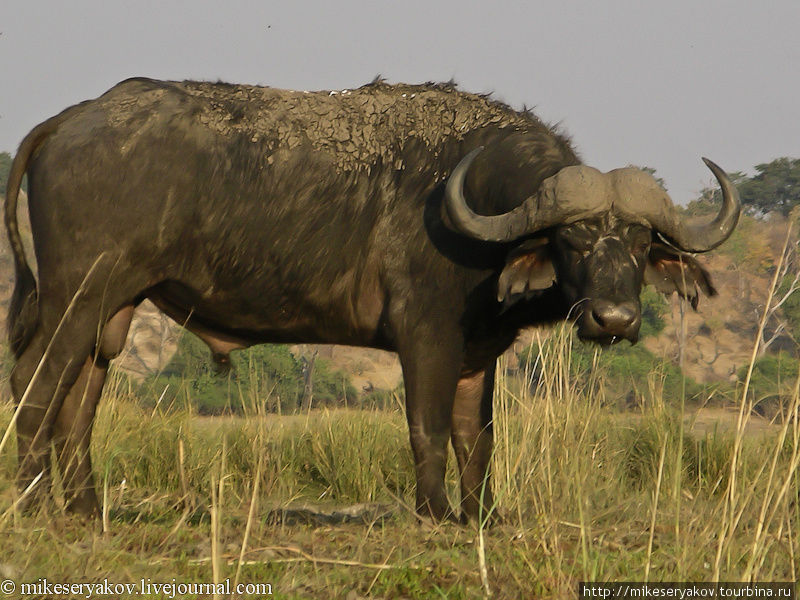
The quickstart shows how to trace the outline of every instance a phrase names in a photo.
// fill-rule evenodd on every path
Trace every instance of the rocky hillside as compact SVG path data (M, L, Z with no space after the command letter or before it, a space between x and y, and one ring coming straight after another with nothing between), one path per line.
M776 270L780 264L781 269L778 288L769 303L770 308L758 353L785 351L795 354L797 347L792 335L791 316L786 312L789 302L774 308L791 289L791 283L800 271L796 253L796 234L791 234L785 258L780 260L787 238L788 220L777 217L764 221L743 217L733 237L716 251L700 259L710 272L718 294L711 298L702 298L696 312L675 297L671 298L668 325L660 335L643 341L646 348L678 365L682 365L685 373L699 382L734 380L736 371L748 363L752 355Z
M757 221L746 217L732 239L715 252L700 259L712 275L718 295L712 298L702 298L697 312L672 297L665 318L667 325L660 334L641 341L648 350L684 368L687 375L700 382L734 380L738 369L747 363L750 358L770 285L786 234L787 220ZM146 301L137 310L125 353L116 365L136 378L162 369L175 351L180 330ZM401 381L400 367L394 355L384 352L336 346L319 347L319 354L335 367L350 373L357 390L393 390ZM0 318L4 321L13 280L13 265L4 234L0 238ZM794 351L795 345L782 313L779 309L767 322L765 338L770 339L769 351L784 349ZM513 350L519 351L531 337L523 334ZM20 222L24 231L28 224L24 205L20 211ZM795 265L790 263L789 274Z
M659 336L645 338L642 342L646 348L655 354L683 367L684 372L697 381L706 382L736 379L736 370L750 360L770 281L766 274L743 273L729 256L717 255L704 261L712 275L718 294L711 298L702 297L697 312L674 296L670 298L667 326Z

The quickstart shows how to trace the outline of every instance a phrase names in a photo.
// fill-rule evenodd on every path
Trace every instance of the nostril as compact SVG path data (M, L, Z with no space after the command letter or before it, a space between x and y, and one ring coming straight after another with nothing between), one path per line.
M635 322L638 315L638 312L636 308L628 305L623 305L619 307L619 308L623 322L624 322L625 326L628 326Z
M605 328L606 326L606 317L605 319L599 310L593 308L592 312L592 316L594 320L600 327Z
M633 324L637 317L637 312L634 307L624 304L612 304L601 303L592 308L592 317L599 327L612 332L618 332L623 330Z

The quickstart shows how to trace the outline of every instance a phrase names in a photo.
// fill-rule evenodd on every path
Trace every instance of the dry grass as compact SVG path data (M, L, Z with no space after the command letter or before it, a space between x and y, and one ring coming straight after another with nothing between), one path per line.
M188 407L144 412L119 385L110 385L95 430L92 454L104 505L104 530L64 516L57 505L46 514L22 516L13 509L15 460L8 450L0 458L0 535L4 540L0 571L16 581L98 581L207 582L231 581L272 583L275 598L470 598L573 597L579 580L797 580L800 557L798 541L800 437L797 392L792 409L795 419L780 426L749 428L746 406L731 428L691 430L677 410L664 404L657 375L638 414L619 415L605 405L603 375L596 370L577 378L570 370L568 334L561 330L541 341L540 361L547 376L532 394L523 377L498 377L496 395L494 483L501 522L490 528L419 524L407 508L413 497L412 466L404 419L400 412L335 411L280 418L251 405L249 418L197 418ZM388 519L378 511L364 521L338 524L319 519L292 524L275 519L276 510L310 504L321 513L355 503L379 503L393 507ZM7 403L0 412L3 429L10 422L14 409ZM448 472L448 490L457 499L457 474Z

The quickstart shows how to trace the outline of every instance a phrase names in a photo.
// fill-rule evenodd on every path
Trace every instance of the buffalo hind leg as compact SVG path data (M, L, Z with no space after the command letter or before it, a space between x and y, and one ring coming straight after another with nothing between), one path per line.
M37 331L22 354L17 360L11 372L10 381L13 397L17 403L24 402L18 409L16 424L18 461L17 480L19 491L27 494L21 502L21 508L26 509L41 506L49 499L52 482L49 449L44 430L56 415L47 397L40 398L33 396L28 389L33 375L47 346L46 337Z
M460 347L459 343L448 343L446 335L437 340L426 344L417 342L407 347L400 346L399 350L406 392L406 413L415 465L416 481L416 510L419 515L433 518L436 522L447 519L455 520L455 515L448 501L444 483L453 403L462 357L451 349Z
M493 512L493 499L490 482L490 464L493 446L492 413L493 390L495 375L495 364L493 363L484 370L461 378L458 382L452 416L452 442L459 468L460 478L462 520L485 521Z
M40 328L35 334L31 344L19 358L11 375L12 388L18 401L26 394L17 416L17 434L19 463L18 472L18 484L20 491L29 490L23 508L36 506L49 497L51 482L50 452L54 424L64 398L80 374L87 356L91 354L98 321L81 316L70 320L51 338L49 356L44 356L46 344L42 343L55 328ZM44 359L38 373L34 376L43 355ZM27 489L38 480L31 490Z
M72 298L59 302L56 294L63 286L40 290L39 321L30 343L19 356L11 375L11 385L15 398L21 405L17 414L17 445L19 460L17 482L20 490L30 489L26 500L22 502L23 508L30 508L50 497L50 457L52 437L55 422L64 400L97 344L97 334L100 324L106 321L104 306L120 306L126 303L123 298L132 298L110 285L108 279L110 272L102 254L92 267ZM42 281L48 280L42 274Z
M128 305L116 313L105 325L94 353L87 358L77 380L64 400L55 422L53 440L60 467L67 510L89 517L98 517L100 508L96 494L91 464L90 445L93 423L104 385L110 360L122 353L134 310L133 305Z

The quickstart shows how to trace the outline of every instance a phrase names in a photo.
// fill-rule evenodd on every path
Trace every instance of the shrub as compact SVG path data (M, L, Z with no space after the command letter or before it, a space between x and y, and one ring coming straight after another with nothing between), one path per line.
M646 286L641 293L642 319L642 323L640 329L640 338L643 338L658 335L665 328L666 324L664 317L668 310L669 305L664 295L651 286Z
M228 414L240 414L246 411L295 412L303 389L303 375L300 363L285 345L266 344L235 352L231 356L231 368L226 374L211 362L207 346L193 335L184 335L179 342L176 353L161 373L147 379L138 386L138 395L143 405L153 408L157 402L160 406L191 405L201 414L211 415ZM358 395L347 374L331 367L323 359L317 359L313 375L314 404L337 405L355 402Z
M772 419L786 413L794 394L794 390L800 371L800 360L784 352L780 352L776 354L767 354L759 358L754 364L749 389L749 394L753 402L755 412L767 418ZM738 370L738 378L740 383L744 383L749 368L745 366Z
M681 398L691 399L699 395L703 390L702 386L684 375L679 368L662 360L641 345L629 345L624 342L618 345L604 348L591 344L581 343L573 334L571 344L569 372L573 381L583 381L587 385L591 385L598 377L590 377L592 373L601 375L609 398L628 399L633 395L637 397L646 396L650 388L663 389L663 399L676 404ZM540 352L538 345L533 344L520 353L519 359L522 369L531 374L534 386L542 375L539 368L538 359Z

